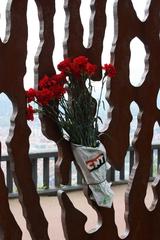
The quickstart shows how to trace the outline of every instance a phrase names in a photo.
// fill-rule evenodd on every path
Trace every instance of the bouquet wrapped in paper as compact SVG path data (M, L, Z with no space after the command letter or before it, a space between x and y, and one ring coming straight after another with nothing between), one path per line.
M80 56L75 58L67 58L58 64L58 69L61 73L50 76L45 75L39 82L38 89L29 89L26 94L28 104L27 107L27 120L34 120L33 113L39 112L56 122L60 132L66 138L70 141L75 159L80 168L86 183L88 184L92 194L91 198L100 206L107 207L111 207L112 204L113 192L110 185L106 179L107 171L110 167L106 160L107 160L105 150L99 139L98 121L103 121L99 116L99 110L101 102L103 88L106 81L106 77L115 77L115 68L110 64L105 64L102 68L104 72L100 94L98 101L92 97L93 90L92 79L97 71L97 66L93 64L84 56ZM38 107L36 109L32 107L31 102L37 103Z

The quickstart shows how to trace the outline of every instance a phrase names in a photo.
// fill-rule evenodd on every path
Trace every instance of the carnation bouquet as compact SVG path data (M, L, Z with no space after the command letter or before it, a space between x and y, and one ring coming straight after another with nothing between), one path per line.
M101 81L101 87L99 99L95 100L92 96L94 89L92 79L96 76L98 69L96 65L91 63L86 56L79 56L75 58L67 58L60 62L57 67L60 73L49 76L45 75L39 82L38 89L31 88L26 92L27 102L27 120L34 120L33 114L36 112L40 113L48 117L58 124L57 125L62 134L67 140L71 142L72 148L76 161L80 168L86 182L89 186L92 192L92 199L96 201L98 205L103 206L111 207L113 191L110 189L110 185L106 180L106 171L110 166L106 162L106 153L102 144L100 143L99 138L98 122L103 120L99 116L99 112L102 99L102 93L104 85L106 81L106 77L114 77L116 72L114 66L110 64L105 64L102 66L103 74ZM31 102L36 103L38 107L33 109Z

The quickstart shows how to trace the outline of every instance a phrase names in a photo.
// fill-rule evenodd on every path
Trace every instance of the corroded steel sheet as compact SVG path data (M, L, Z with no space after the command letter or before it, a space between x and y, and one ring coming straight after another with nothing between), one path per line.
M148 210L144 203L151 165L151 147L154 124L160 121L160 114L156 104L159 87L160 66L159 45L159 22L160 0L152 0L146 13L147 19L143 22L138 19L131 0L116 0L114 6L115 34L111 56L112 62L115 66L117 71L116 77L107 81L106 94L110 109L108 114L109 126L105 132L101 134L100 138L106 149L111 165L118 170L124 168L124 160L129 144L130 123L132 119L130 111L130 105L134 100L139 107L140 111L137 130L134 137L133 146L135 153L135 163L132 170L125 198L126 209L125 213L126 231L125 240L159 240L160 208L159 199L160 195L159 174L155 180L153 189L154 197L152 209ZM32 239L41 240L49 239L48 232L48 224L40 205L38 196L32 178L31 162L28 155L30 130L26 121L26 99L23 84L23 79L26 71L27 41L28 33L26 15L28 1L13 0L8 2L7 13L7 26L6 43L0 42L0 92L4 92L13 103L13 112L9 137L7 141L8 149L11 160L11 168L18 190L24 216ZM100 66L105 31L107 22L106 9L107 0L91 0L90 32L88 49L83 46L83 29L79 12L81 0L64 0L64 8L66 16L64 47L64 57L75 57L79 55L85 55L94 63ZM62 211L62 223L66 240L99 240L103 239L114 240L120 239L115 222L115 214L114 207L110 208L99 207L89 199L90 193L87 187L83 190L90 205L97 211L99 228L91 233L85 232L86 215L75 208L65 192L59 192L58 196ZM35 86L37 86L38 80L46 74L51 75L56 72L52 61L52 55L54 48L54 28L55 0L35 0L39 14L40 43L35 59ZM74 159L69 142L65 140L58 130L57 125L46 118L41 117L42 131L50 140L57 142L59 152L57 164L57 172L61 175L60 182L66 185L69 180L71 163ZM22 239L22 233L9 208L3 173L0 168L0 203L0 239ZM135 87L131 84L129 76L129 66L131 53L130 44L135 37L139 38L145 46L147 57L145 63L146 76L143 82L139 87ZM101 75L101 69L98 74L94 80L98 80Z

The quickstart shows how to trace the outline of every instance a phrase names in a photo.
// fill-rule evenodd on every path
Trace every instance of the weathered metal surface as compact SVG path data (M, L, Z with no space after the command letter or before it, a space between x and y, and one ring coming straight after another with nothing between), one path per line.
M101 136L101 140L105 146L111 163L116 169L122 169L124 164L124 158L129 145L129 139L130 123L132 119L130 111L130 105L132 101L136 102L140 109L140 113L138 121L138 128L134 139L135 161L130 178L125 200L126 206L125 218L126 222L126 234L125 239L130 240L138 240L140 239L155 240L159 239L158 223L160 222L159 207L159 175L156 177L154 191L155 197L151 210L147 209L144 202L149 176L151 164L151 145L153 133L153 128L156 121L159 121L159 111L156 106L156 101L159 88L159 79L160 71L158 67L160 63L159 52L159 17L160 5L159 1L153 0L150 5L148 17L145 22L141 22L138 18L130 0L119 1L115 1L114 9L115 13L114 17L116 29L115 30L115 47L112 53L112 58L117 71L117 76L108 83L107 90L108 101L110 105L110 121L109 128ZM85 232L83 227L85 220L85 216L77 211L73 208L71 202L63 192L59 198L63 210L62 219L66 219L64 230L66 235L66 239L73 239L73 235L77 239L93 239L120 239L117 233L114 221L114 209L101 209L97 206L95 206L99 216L103 217L104 224L98 230L89 235ZM149 57L146 61L146 66L145 71L148 71L144 83L139 87L133 87L130 82L129 75L130 49L130 42L134 37L138 37L144 44ZM74 52L74 48L75 39L73 45L71 40L68 45L68 49L72 49L71 53ZM72 222L72 229L76 229L74 235L68 222ZM80 26L75 23L80 20L74 19L75 26ZM77 224L72 219L77 219ZM80 50L84 53L82 46ZM86 50L85 54L89 56ZM71 29L75 29L70 25ZM72 1L69 2L72 6ZM109 224L107 228L107 221ZM69 46L72 45L73 49ZM73 210L71 215L71 209Z
M5 185L4 173L3 172L1 168L0 169L0 225L1 229L0 234L0 239L7 239L20 240L22 236L22 233L20 228L19 227L10 210L8 200L8 191ZM0 153L1 151L1 144L0 146Z
M130 115L129 107L132 101L135 101L138 105L140 109L140 113L138 121L138 130L136 133L133 145L135 152L135 163L133 167L126 196L126 214L125 212L128 234L127 239L150 239L159 240L159 233L157 228L155 222L160 222L159 207L157 203L157 197L160 198L157 194L152 206L155 211L149 211L146 207L144 202L150 171L151 163L151 148L154 124L158 119L159 111L156 106L156 101L159 88L159 77L160 71L158 67L160 60L158 53L159 51L159 17L160 5L159 1L152 1L149 10L149 15L145 22L141 22L137 17L132 5L131 1L126 0L124 1L118 1L117 10L117 15L114 20L118 21L118 32L116 46L114 54L115 60L115 66L118 73L116 78L110 84L110 93L109 100L113 107L111 122L106 134L111 134L110 137L114 140L112 144L105 134L102 137L106 146L112 164L118 168L123 166L125 153L129 143ZM136 36L143 42L147 53L150 55L146 63L146 69L147 73L144 83L139 87L133 87L129 80L130 43L131 40ZM159 175L156 180L156 192L159 187Z
M36 191L32 178L31 164L28 156L30 131L26 121L26 102L25 93L23 85L23 78L26 70L25 65L27 50L27 22L26 18L27 0L22 1L16 0L10 1L7 10L8 24L7 28L11 30L7 32L7 38L8 40L5 44L0 41L0 92L4 92L10 99L13 105L13 114L11 120L11 126L8 141L7 139L8 150L11 160L11 167L16 185L19 193L19 199L21 203L24 216L26 220L27 227L31 235L32 239L49 239L48 237L47 228L48 224L45 218L39 203L39 197ZM8 225L11 229L1 229L5 240L12 239L21 239L21 233L18 229L14 221L12 221L10 226ZM13 228L14 223L17 235L6 235L6 230L10 233ZM11 218L6 210L6 217ZM3 221L5 221L4 217Z

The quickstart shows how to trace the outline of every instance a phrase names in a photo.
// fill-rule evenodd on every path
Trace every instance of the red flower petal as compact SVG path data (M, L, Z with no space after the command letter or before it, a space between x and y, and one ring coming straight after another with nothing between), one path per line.
M103 64L105 65L101 68L104 70L105 70L105 75L106 75L112 78L113 77L116 75L116 71L115 67L111 64Z
M32 106L30 105L28 105L27 108L27 117L26 115L27 119L28 120L29 120L33 121L34 119L34 114L35 112Z

